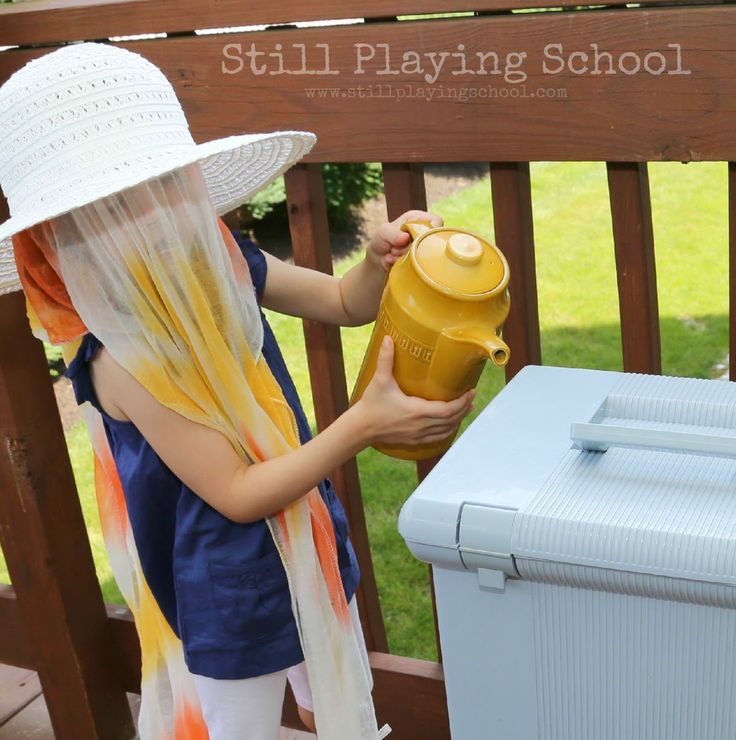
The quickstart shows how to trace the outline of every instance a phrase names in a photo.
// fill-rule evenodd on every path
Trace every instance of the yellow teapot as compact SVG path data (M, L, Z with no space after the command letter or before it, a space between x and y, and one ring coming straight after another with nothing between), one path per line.
M443 226L433 228L429 222L417 219L406 222L401 228L412 235L413 241L409 249L390 271L371 338L351 400L351 405L359 400L375 371L377 359L383 337L388 334L394 341L394 376L405 394L432 400L452 400L477 384L487 358L503 367L509 359L509 347L497 336L509 312L510 300L508 289L509 267L502 253L491 242L472 232ZM429 446L375 446L389 456L410 460L424 459L444 453L454 439L452 435L440 443Z

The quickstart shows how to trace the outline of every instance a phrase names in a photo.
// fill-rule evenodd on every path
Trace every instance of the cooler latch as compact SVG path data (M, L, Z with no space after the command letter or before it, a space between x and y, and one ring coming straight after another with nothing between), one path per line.
M465 503L461 510L458 531L458 547L463 564L467 570L478 570L479 587L485 590L503 591L506 577L518 578L519 574L516 568L511 550L513 523L518 509Z

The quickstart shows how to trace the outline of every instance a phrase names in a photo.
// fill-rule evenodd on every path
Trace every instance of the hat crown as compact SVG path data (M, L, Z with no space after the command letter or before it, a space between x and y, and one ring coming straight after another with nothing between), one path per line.
M0 89L0 182L13 216L43 208L47 201L57 199L61 188L72 201L93 183L99 193L116 186L130 168L156 170L155 164L163 156L175 156L177 151L190 151L194 143L183 112L172 86L160 70L143 57L120 47L97 43L82 43L67 46L32 61L12 75Z

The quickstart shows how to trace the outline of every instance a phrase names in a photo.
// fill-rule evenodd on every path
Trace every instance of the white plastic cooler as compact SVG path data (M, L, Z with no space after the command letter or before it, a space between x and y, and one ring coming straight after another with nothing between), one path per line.
M544 367L529 367L522 371L480 415L404 505L398 527L414 556L433 564L440 634L453 740L734 740L736 736L736 383Z

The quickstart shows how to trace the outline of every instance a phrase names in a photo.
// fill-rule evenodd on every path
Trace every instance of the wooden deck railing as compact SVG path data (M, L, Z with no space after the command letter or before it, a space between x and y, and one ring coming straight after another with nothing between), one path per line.
M736 108L736 7L647 3L634 9L617 0L602 8L579 9L572 0L402 0L290 0L269 4L196 0L39 0L0 8L0 43L20 47L0 53L0 82L29 60L64 42L143 33L168 33L168 37L122 43L160 66L176 87L197 141L243 132L289 128L316 131L320 141L308 159L285 176L295 262L328 272L332 269L321 162L382 161L388 218L426 204L422 165L429 162L489 162L489 208L493 209L496 240L511 264L513 302L504 337L513 350L507 378L525 365L541 363L529 161L584 160L607 162L621 320L623 367L628 371L660 373L661 363L653 234L647 161L736 160L732 115ZM139 691L139 653L133 623L124 609L103 605L41 347L30 337L21 294L0 297L0 539L14 586L0 586L0 661L38 670L56 733L61 738L127 738L131 725L123 691ZM352 460L332 475L344 502L363 575L359 603L375 677L377 710L399 738L447 738L449 733L441 665L390 655L372 565L356 463ZM317 424L323 428L346 408L348 397L339 331L306 321L305 333ZM194 35L192 29L361 17L370 22L307 28L285 27L225 34ZM729 163L730 313L736 316L736 165ZM473 10L474 16L397 21L398 15ZM512 9L551 6L571 8L563 12L512 13ZM247 50L260 51L265 70L250 70ZM295 724L294 704L287 705L284 722ZM730 355L736 357L736 333L731 320ZM449 52L441 69L431 66L441 52Z

